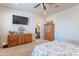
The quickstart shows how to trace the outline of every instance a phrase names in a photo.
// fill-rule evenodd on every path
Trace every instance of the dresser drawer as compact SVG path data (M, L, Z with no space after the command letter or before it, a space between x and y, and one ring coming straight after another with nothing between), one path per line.
M33 42L32 41L32 34L25 34L23 35L8 35L8 47L9 47L22 44L27 43Z

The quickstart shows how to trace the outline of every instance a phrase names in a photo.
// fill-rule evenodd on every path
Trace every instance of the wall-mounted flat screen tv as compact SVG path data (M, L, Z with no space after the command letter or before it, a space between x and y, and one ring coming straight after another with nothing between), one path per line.
M28 25L28 17L19 16L15 15L13 15L13 24L17 24Z

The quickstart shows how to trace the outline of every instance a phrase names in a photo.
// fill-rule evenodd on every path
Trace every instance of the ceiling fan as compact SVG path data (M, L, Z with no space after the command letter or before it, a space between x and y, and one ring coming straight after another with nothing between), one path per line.
M45 11L47 8L47 6L45 5L50 4L56 4L54 3L41 3L37 4L34 8L36 8L40 6L42 6ZM55 5L55 7L58 7L58 5Z
M41 3L37 4L34 8L36 8L40 6L42 6L44 10L46 10L46 6L45 3Z

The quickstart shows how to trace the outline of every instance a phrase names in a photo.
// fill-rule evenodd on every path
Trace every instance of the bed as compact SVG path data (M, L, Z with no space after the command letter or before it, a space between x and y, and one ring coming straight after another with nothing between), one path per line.
M62 41L53 41L51 42L50 42L38 45L35 47L32 53L32 56L79 56L79 46L77 45L66 42Z

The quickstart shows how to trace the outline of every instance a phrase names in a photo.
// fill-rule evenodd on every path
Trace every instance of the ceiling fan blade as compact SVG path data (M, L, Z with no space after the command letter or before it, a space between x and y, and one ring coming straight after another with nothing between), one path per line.
M40 3L38 4L33 8L38 8L36 7L40 6Z
M46 7L43 2L43 7L45 11L46 9Z
M44 10L46 10L46 6L44 6Z

